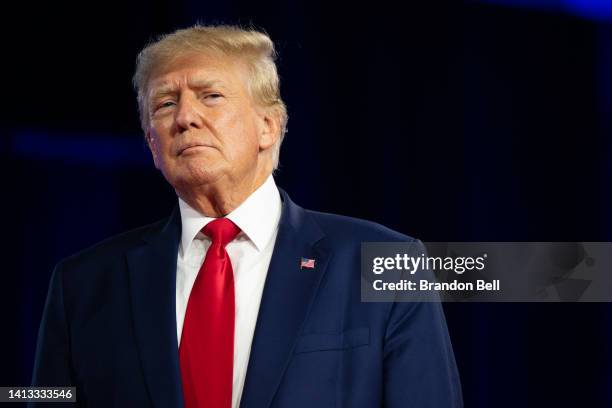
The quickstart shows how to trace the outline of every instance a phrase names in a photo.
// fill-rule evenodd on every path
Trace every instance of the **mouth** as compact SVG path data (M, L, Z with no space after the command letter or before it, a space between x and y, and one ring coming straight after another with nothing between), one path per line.
M197 144L193 145L189 145L181 147L178 151L177 157L178 156L179 156L191 154L199 152L203 150L213 148L213 147L208 145L202 144Z

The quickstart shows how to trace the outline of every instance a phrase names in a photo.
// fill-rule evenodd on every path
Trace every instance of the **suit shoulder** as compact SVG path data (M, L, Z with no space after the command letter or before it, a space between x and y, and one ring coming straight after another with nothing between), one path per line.
M325 233L333 237L340 239L353 241L355 240L362 241L385 242L411 242L417 240L412 237L398 232L375 222L357 218L335 214L306 210L307 214L312 217Z
M139 227L123 232L99 242L91 246L61 260L58 264L66 267L75 266L86 266L90 264L98 264L106 260L115 259L125 253L141 244L146 236L155 231L160 231L169 219L165 218L156 222Z

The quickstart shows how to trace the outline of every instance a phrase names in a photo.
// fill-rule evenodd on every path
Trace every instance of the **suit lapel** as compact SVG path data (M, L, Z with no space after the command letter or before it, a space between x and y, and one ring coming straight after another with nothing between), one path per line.
M178 354L178 346L176 332L176 296L175 292L176 278L176 265L181 226L180 221L180 213L177 206L162 231L151 232L144 240L143 245L129 252L127 258L129 269L130 287L135 333L143 371L154 407L182 407L183 403Z
M293 348L329 260L329 250L322 246L324 235L318 226L303 209L292 203L287 194L281 190L283 201L282 213L275 245L265 284L256 325L241 402L241 408L267 408L271 403L293 352ZM300 260L303 257L315 259L315 269L300 269Z

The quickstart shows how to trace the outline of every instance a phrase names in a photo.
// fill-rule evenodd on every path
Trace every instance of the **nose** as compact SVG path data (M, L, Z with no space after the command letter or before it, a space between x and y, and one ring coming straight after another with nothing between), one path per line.
M203 122L201 113L197 105L198 101L186 95L180 98L176 112L176 123L180 131L184 131L193 128L201 129Z

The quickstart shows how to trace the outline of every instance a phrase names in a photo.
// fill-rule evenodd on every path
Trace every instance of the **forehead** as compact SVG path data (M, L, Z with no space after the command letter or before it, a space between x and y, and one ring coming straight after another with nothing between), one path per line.
M220 54L188 53L159 64L151 73L148 82L149 93L159 92L160 90L169 91L176 90L184 86L194 87L221 86L238 91L240 87L246 89L247 79L247 70L245 64L236 57L232 57Z

